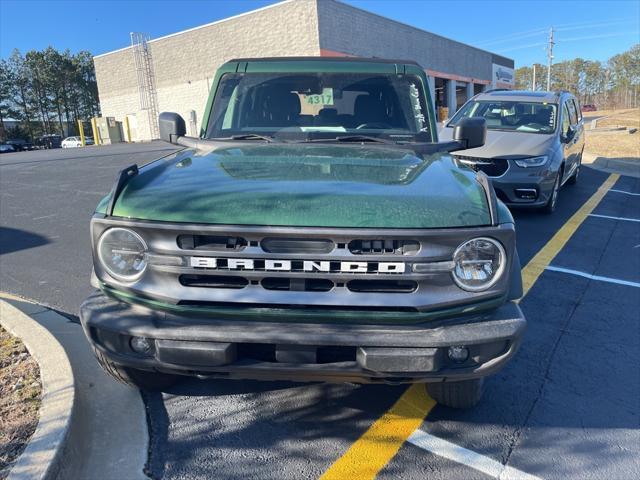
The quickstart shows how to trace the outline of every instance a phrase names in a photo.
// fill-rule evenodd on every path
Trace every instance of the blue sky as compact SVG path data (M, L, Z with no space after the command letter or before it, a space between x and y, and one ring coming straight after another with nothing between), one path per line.
M441 35L513 58L518 66L545 61L545 44L550 26L557 28L555 55L557 61L578 57L603 60L640 42L640 0L603 1L597 0L530 1L526 0L487 0L483 1L447 0L344 0L350 4ZM72 51L85 50L98 54L129 45L129 31L147 32L154 38L275 3L269 0L65 0L0 0L0 56L5 59L15 47L21 50L41 49L51 45L61 50L68 48Z

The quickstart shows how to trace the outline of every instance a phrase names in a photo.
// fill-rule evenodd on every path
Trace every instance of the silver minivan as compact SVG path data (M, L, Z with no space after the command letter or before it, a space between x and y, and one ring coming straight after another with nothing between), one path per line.
M451 140L454 126L464 117L481 117L487 121L487 138L484 146L453 154L456 162L487 174L491 179L497 195L505 203L510 206L539 208L550 214L556 209L559 190L563 184L574 184L578 177L584 146L584 126L579 102L571 93L563 91L555 92L502 90L492 90L476 95L465 103L445 125L440 134L441 140Z

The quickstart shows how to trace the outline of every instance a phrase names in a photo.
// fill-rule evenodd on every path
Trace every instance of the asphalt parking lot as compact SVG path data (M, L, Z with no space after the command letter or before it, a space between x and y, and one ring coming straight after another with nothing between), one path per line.
M482 478L593 478L626 479L640 477L640 206L640 181L583 168L578 184L562 189L557 213L550 217L533 212L515 212L519 253L523 267L544 248L556 247L559 251L520 303L530 325L518 356L498 375L488 379L484 400L477 408L463 412L428 404L423 397L414 407L428 413L424 422L417 413L419 432L407 442L395 444L393 435L366 441L367 433L407 390L407 386L370 386L186 380L166 394L145 393L151 438L148 472L153 478L174 479L207 478L290 479L309 478L352 478L349 468L369 467L368 476L409 479ZM166 143L145 144L17 153L0 155L0 290L34 300L71 316L77 315L79 304L90 292L91 258L87 223L98 200L110 190L117 171L132 163L144 163L175 150ZM590 213L576 219L606 180L613 183ZM567 241L557 233L576 226L577 230ZM338 460L349 450L348 465ZM388 452L390 462L381 461Z

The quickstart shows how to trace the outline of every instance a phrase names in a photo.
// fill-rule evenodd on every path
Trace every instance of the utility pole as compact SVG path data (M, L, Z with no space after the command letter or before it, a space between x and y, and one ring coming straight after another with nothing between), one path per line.
M533 67L533 71L532 86L532 90L535 91L536 89L536 65L534 62Z
M547 91L551 91L551 70L553 58L554 37L553 36L554 31L552 26L550 29L548 49L547 48L548 58L547 83Z

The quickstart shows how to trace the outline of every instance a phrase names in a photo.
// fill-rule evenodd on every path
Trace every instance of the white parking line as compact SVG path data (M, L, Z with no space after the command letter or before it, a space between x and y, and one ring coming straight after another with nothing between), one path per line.
M640 222L640 219L631 218L623 217L618 217L605 215L595 214L589 214L589 216L594 217L605 218L610 219L623 221Z
M622 190L614 189L610 189L609 192L613 192L618 193L625 194L633 196L640 196L640 193L635 193L629 192Z
M497 461L432 435L418 428L407 440L407 441L420 448L439 456L467 466L499 480L540 480L540 478L526 473L509 466L506 466Z
M548 266L547 265L546 270L547 270L565 273L574 275L579 276L593 280L629 286L633 287L640 288L640 283L623 280L616 279L602 276L594 275L579 271L560 267Z

